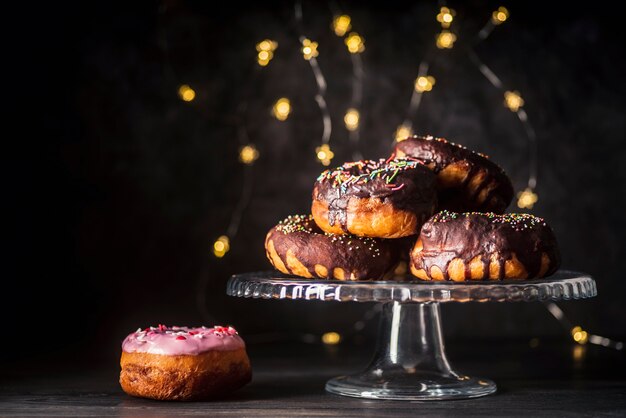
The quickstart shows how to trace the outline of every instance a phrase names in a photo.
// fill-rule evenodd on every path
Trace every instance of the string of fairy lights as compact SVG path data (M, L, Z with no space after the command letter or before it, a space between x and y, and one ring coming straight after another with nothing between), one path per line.
M343 119L345 126L349 133L349 139L352 145L353 152L352 156L353 160L361 160L363 156L360 150L359 144L360 134L360 126L359 122L361 115L360 109L362 104L364 79L365 74L363 62L361 54L365 49L365 45L363 37L356 32L352 30L352 21L350 16L341 12L341 11L333 1L330 6L333 15L332 28L336 36L343 38L351 59L353 79L350 105L346 111Z
M504 106L516 115L523 126L528 142L528 154L529 176L526 188L517 195L517 206L521 209L531 209L538 200L538 196L535 191L537 183L537 170L538 150L536 133L529 121L527 113L523 108L525 103L518 90L507 90L500 79L479 57L473 48L479 43L487 39L496 27L506 22L509 17L509 12L506 7L501 6L492 13L490 18L467 48L466 51L471 61L481 73L494 87L502 92ZM418 73L414 83L414 88L405 119L395 132L395 141L401 141L413 134L412 122L422 102L422 96L426 93L432 91L436 83L435 76L428 74L430 58L432 47L424 56L418 67ZM568 330L573 340L581 346L589 343L621 350L625 347L622 342L612 340L608 338L589 333L580 326L571 323L556 303L548 301L545 305L550 314ZM450 30L456 14L455 10L443 5L436 16L436 20L441 26L441 31L435 37L435 47L440 50L452 49L458 38L456 33ZM574 352L574 357L580 359L584 352L579 349ZM530 343L531 347L536 347L539 339L533 338Z
M517 204L519 208L526 209L532 209L534 205L538 200L538 197L534 190L537 183L537 164L538 156L537 137L534 129L530 123L526 112L523 108L525 103L518 90L508 90L504 87L502 82L496 75L479 57L471 46L467 51L471 60L490 83L503 94L504 100L504 104L510 111L515 113L522 125L526 134L528 141L528 160L529 174L526 188L517 195ZM506 21L509 17L509 12L507 8L501 6L493 12L491 17L479 32L473 44L474 45L485 40L492 33L493 29Z
M529 176L526 188L517 195L517 206L521 209L532 209L538 198L535 190L537 183L537 159L538 151L536 134L523 107L524 101L518 90L507 90L500 79L478 56L474 49L477 44L487 39L494 29L506 21L509 17L509 10L502 6L493 12L490 18L466 49L470 60L492 85L503 93L504 106L516 114L523 126L528 140L528 156ZM428 50L418 67L418 73L414 83L414 88L405 118L401 125L397 128L394 136L396 141L401 141L413 134L413 121L420 106L424 94L433 90L436 83L435 77L428 72L434 45L439 50L451 50L458 38L456 33L451 29L456 15L455 10L443 5L436 16L436 20L441 26L441 31L436 34L434 43Z
M321 144L316 150L317 157L324 166L329 166L334 155L330 148L329 143L332 131L332 121L325 97L327 86L325 78L317 61L318 51L318 43L309 39L304 35L302 11L302 5L300 1L296 1L294 5L294 9L297 26L299 30L299 41L301 44L301 51L304 59L309 63L315 78L316 83L318 90L314 98L320 110L322 116L323 128Z
M502 6L494 10L488 21L466 48L467 56L477 69L503 96L503 105L517 116L522 125L529 143L528 150L529 174L526 188L517 195L517 206L521 209L532 209L539 199L535 191L537 184L537 137L524 108L525 103L519 91L505 88L504 83L480 58L474 49L477 44L487 39L496 28L507 21L510 16L508 9ZM352 31L353 19L331 3L333 15L331 27L337 37L342 38L351 58L353 79L350 106L345 112L343 120L353 146L355 159L361 159L358 148L363 90L364 67L361 55L365 50L364 38L356 32ZM436 84L436 78L429 72L433 51L453 49L459 35L452 26L456 15L455 10L444 5L438 9L435 19L441 26L441 31L435 35L435 41L418 66L412 94L404 120L394 133L395 142L405 139L413 133L413 121L423 101L424 94L431 92ZM241 193L224 234L216 238L212 246L212 253L219 260L229 252L232 240L237 233L243 214L251 199L254 178L252 168L254 164L260 157L260 152L248 135L244 116L248 103L244 100L238 108L237 136L239 141L238 161L245 166ZM327 82L317 61L319 44L305 36L303 28L303 12L300 0L294 3L294 14L299 34L298 38L303 58L308 62L313 73L317 87L315 99L322 117L323 130L320 145L315 148L315 157L324 166L329 166L334 156L330 143L332 128L330 112L326 100ZM623 351L624 343L588 332L579 325L573 325L555 302L546 302L544 306L569 334L576 344L573 354L576 361L584 357L584 346L588 343ZM321 342L330 345L337 344L347 337L364 329L368 321L375 317L380 306L376 305L364 313L363 317L354 323L351 330L340 333L333 331L321 335ZM275 40L265 39L256 44L257 57L256 64L261 69L267 68L274 57L278 44ZM285 122L292 112L291 101L286 97L279 97L274 101L270 113L279 122ZM178 97L185 102L193 102L196 98L196 91L188 84L181 84L178 89ZM305 342L318 342L318 338L306 333L301 339ZM529 343L531 349L539 346L539 338L532 338Z

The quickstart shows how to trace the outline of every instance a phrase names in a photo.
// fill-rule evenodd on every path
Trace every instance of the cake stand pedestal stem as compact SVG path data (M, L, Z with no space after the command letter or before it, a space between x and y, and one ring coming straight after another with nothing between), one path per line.
M334 394L364 398L402 400L431 400L475 398L496 392L496 384L487 379L468 377L453 370L446 356L441 327L441 317L439 303L389 302L383 305L375 355L369 366L363 372L353 375L336 377L327 382L326 390Z

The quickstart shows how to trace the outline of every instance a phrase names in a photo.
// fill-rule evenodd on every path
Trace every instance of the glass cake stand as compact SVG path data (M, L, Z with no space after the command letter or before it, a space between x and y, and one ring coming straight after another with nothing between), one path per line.
M369 366L360 373L332 378L326 384L326 391L339 395L373 399L411 400L433 400L474 398L494 393L497 389L495 383L489 379L467 376L453 370L446 356L441 329L440 303L455 302L502 302L564 300L589 298L597 295L595 280L591 276L579 272L560 270L551 277L532 281L463 282L387 281L352 282L317 279L306 279L286 275L273 271L256 272L234 275L227 282L227 294L231 296L270 299L314 300L348 302L378 302L383 304L375 354Z

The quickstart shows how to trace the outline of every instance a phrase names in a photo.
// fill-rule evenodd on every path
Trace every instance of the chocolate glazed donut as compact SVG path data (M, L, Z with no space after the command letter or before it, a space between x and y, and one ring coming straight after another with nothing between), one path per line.
M345 234L349 233L360 236L384 238L399 238L417 234L422 225L435 211L437 200L435 186L435 177L431 171L420 162L414 159L381 159L349 162L337 168L324 171L318 178L313 189L312 214L315 221L323 231L336 234Z
M421 233L411 253L410 269L413 275L423 280L450 280L454 281L475 280L528 279L545 277L555 272L560 265L560 256L556 240L552 230L543 219L529 214L461 213L442 211L431 218L422 228Z
M278 270L287 274L292 274L307 278L316 277L343 280L377 280L385 278L397 264L398 258L398 251L393 242L384 240L346 235L336 235L325 233L317 226L311 215L294 215L286 218L268 232L265 242L266 255L272 265Z
M413 136L396 144L394 152L396 158L410 157L420 160L437 174L437 185L439 201L439 210L449 210L463 212L473 211L503 213L512 200L514 192L511 181L502 168L489 160L487 156L470 150L460 145L450 142L443 138L436 138L432 136Z

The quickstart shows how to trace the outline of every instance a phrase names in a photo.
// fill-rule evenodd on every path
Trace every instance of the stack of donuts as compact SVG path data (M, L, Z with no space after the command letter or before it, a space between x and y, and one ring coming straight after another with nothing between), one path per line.
M313 184L311 214L290 215L268 231L265 241L266 254L271 264L281 272L303 277L343 280L390 280L398 263L405 260L409 263L411 275L403 276L405 281L414 279L448 281L520 279L525 280L549 276L559 268L560 258L555 235L544 219L529 214L505 213L514 195L512 183L504 170L484 155L444 139L431 136L412 136L397 143L388 158L347 162L338 167L323 171Z

